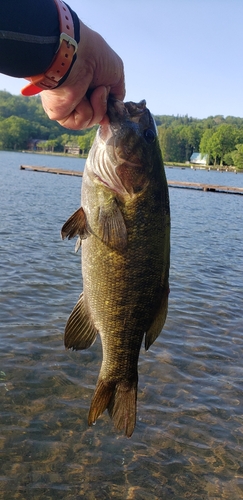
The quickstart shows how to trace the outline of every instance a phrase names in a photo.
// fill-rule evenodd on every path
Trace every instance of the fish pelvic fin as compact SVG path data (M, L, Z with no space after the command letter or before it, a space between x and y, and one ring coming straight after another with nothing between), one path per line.
M168 308L168 307L168 306L169 284L167 288L166 286L163 292L161 303L157 313L148 331L146 332L145 337L145 350L147 351L157 338L161 332L165 322L167 316Z
M76 253L81 244L82 240L88 237L89 233L88 228L87 230L87 225L85 213L82 207L80 207L77 211L72 214L63 226L61 230L61 235L62 239L68 238L69 240L75 237L75 236L79 236L78 241L78 243L75 248Z
M135 427L136 422L137 384L138 380L136 376L135 381L107 382L99 378L94 395L92 400L88 418L89 425L94 424L99 416L107 409L115 427L119 431L124 431L124 433L127 437L131 437Z
M88 348L96 341L97 331L89 317L85 309L83 293L82 293L69 318L65 327L64 342L66 348L76 350L83 350Z

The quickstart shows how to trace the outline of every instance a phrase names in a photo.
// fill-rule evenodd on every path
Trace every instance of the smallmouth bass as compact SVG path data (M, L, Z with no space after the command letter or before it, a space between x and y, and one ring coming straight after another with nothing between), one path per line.
M82 183L82 206L70 217L61 230L62 238L78 236L76 249L81 245L82 259L83 291L67 322L64 341L66 347L81 350L90 347L94 342L98 332L101 338L103 358L95 392L92 400L88 418L89 426L107 409L117 430L123 430L128 438L132 435L136 421L136 412L138 373L137 366L142 341L145 334L145 349L147 350L161 332L167 315L169 286L170 236L170 216L168 188L154 120L144 101L137 103L129 102L125 103L110 99L108 106L108 120L100 126L86 162Z

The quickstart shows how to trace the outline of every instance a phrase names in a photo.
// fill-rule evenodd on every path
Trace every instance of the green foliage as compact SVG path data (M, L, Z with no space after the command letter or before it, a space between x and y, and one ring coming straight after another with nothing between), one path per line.
M202 155L206 155L206 153L211 161L212 156L211 145L211 139L214 133L214 130L216 129L210 128L206 128L202 135L200 143L199 149Z
M86 154L90 151L89 150L91 147L95 137L97 129L97 127L93 127L86 132L86 134L77 138L77 142L82 152L82 154Z
M26 147L29 136L30 130L30 123L26 120L22 118L15 116L11 116L11 117L4 119L0 122L0 145L2 149L9 149L16 150L21 148Z
M209 129L205 130L201 140L200 147L200 152L203 154L208 154L210 159L215 164L219 164L228 163L232 157L228 156L234 149L238 141L243 138L242 134L243 130L239 130L232 124L222 123L217 128Z
M25 97L21 95L16 96L4 91L0 91L0 149L26 149L30 140L37 139L42 141L46 141L45 150L63 151L64 145L60 138L64 135L70 138L69 134L64 134L65 128L61 127L57 122L51 121L45 113L42 106L40 96L30 97ZM83 136L87 131L71 131L77 145L77 138ZM43 142L40 147L44 149Z
M195 123L190 122L186 125L179 123L179 125L174 119L169 126L163 125L158 126L158 135L161 148L163 155L164 161L171 162L182 162L189 161L193 151L198 151L199 149L200 140L202 135L202 131L199 125Z
M238 144L237 143L236 148L231 154L231 155L233 159L234 165L239 169L243 170L243 144Z
M221 115L213 116L200 120L185 116L155 115L155 120L158 127L158 135L160 144L165 162L183 163L190 160L191 154L196 151L208 156L211 163L218 164L235 165L239 168L243 168L243 118L229 116L225 118ZM47 117L43 109L40 96L28 97L12 95L5 91L0 91L0 149L27 149L31 140L40 140L37 148L46 151L64 151L65 146L79 146L83 154L87 154L95 137L97 127L87 130L73 131L69 134L69 131Z
M211 138L212 156L215 162L222 165L225 154L228 153L234 149L236 141L235 127L232 125L223 124L218 127L216 131Z
M231 151L230 153L226 153L224 156L224 164L229 166L233 166L235 165Z
M233 152L238 150L235 149L237 144L243 144L243 119L238 117L224 117L220 115L201 120L185 117L163 117L156 116L155 118L158 125L158 133L160 145L165 162L184 162L189 161L191 154L198 151L203 155L207 155L210 163L231 165L235 164Z

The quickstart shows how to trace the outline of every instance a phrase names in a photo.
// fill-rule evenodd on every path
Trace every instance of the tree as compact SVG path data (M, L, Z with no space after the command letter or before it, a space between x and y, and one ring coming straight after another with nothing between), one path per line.
M171 162L175 161L176 162L181 161L179 160L180 156L180 155L178 143L178 136L175 129L172 127L165 128L164 126L159 126L158 129L158 136L161 149L164 161Z
M223 164L224 158L226 154L231 152L235 147L236 142L240 135L235 126L228 124L222 124L217 127L206 129L203 134L201 139L200 146L200 150L201 154L206 155L216 164Z
M189 160L192 152L199 151L210 156L212 163L227 163L233 161L232 152L238 152L236 145L243 144L243 118L229 116L225 118L221 115L213 116L200 120L188 116L156 115L155 119L158 126L158 135L165 162L184 162ZM49 150L61 151L64 146L69 145L79 146L83 153L87 154L93 142L97 127L87 130L72 131L71 135L67 130L48 118L43 109L40 96L27 97L13 95L5 91L0 91L0 149L25 149L31 139L46 142L45 147Z
M198 151L199 147L200 139L203 132L202 128L198 125L194 125L190 122L185 125L181 124L172 125L167 127L163 125L158 127L158 134L160 146L163 154L164 161L171 162L182 162L189 161L193 151Z
M233 152L229 152L231 153L226 153L224 156L224 165L231 166L235 164L233 158Z
M243 169L243 144L237 144L236 147L236 149L231 153L233 160L235 166L239 169Z
M199 149L201 155L208 155L208 163L210 163L212 158L212 147L211 140L214 133L214 129L213 128L209 128L205 130L201 138Z
M55 138L57 139L50 139L46 141L47 150L53 152L54 152L54 150L60 143L59 138Z
M4 119L0 122L0 144L3 149L11 149L15 150L20 149L25 149L30 135L30 123L26 120L22 118L15 116L11 116L11 117Z
M230 152L235 149L236 139L236 131L234 125L221 124L216 130L212 136L210 144L211 146L211 153L215 164L223 164L225 154Z
M184 144L184 160L182 161L189 161L191 156L194 151L199 151L199 147L201 138L203 131L201 127L197 125L193 125L191 124L188 126L182 126L180 132L180 137L182 142L183 140Z
M81 150L82 154L87 154L89 151L91 147L94 140L95 134L96 136L97 127L92 127L94 128L89 129L86 134L78 137L76 143L78 143L79 146Z

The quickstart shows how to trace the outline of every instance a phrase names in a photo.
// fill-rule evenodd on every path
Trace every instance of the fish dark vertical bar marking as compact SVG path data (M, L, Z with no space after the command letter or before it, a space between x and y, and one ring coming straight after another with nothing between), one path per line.
M91 425L107 409L117 430L123 430L128 437L132 435L136 421L136 409L138 376L137 367L139 354L144 334L146 350L154 342L162 330L167 314L169 286L170 234L170 215L168 189L154 121L144 101L138 103L110 100L108 107L109 123L99 127L85 166L82 187L82 206L65 224L62 231L62 237L72 237L78 235L82 250L83 292L68 321L65 332L65 347L83 350L93 343L98 331L102 342L103 358L96 388L91 404L88 421Z

